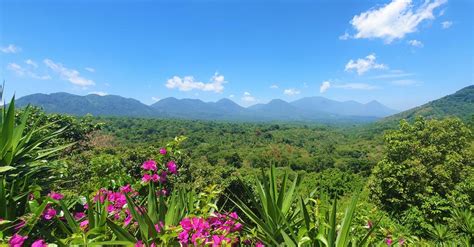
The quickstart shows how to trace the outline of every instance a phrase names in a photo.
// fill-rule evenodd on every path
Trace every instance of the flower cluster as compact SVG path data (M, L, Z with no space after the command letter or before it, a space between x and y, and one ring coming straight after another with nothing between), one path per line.
M221 246L224 244L229 245L233 245L239 243L238 234L242 229L242 225L238 221L239 219L237 214L234 212L229 214L216 214L206 219L200 217L188 218L184 218L180 223L182 230L178 235L179 241L183 246L193 245L198 246L204 245Z

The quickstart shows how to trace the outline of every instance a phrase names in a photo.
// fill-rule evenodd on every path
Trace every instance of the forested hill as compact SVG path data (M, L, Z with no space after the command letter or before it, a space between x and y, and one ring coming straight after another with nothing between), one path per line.
M383 119L379 122L384 123L392 123L390 122L398 123L401 119L405 119L412 120L417 116L422 116L426 118L438 118L452 116L458 117L464 120L470 120L474 114L474 85L470 85L454 93L412 109L399 113Z
M243 107L228 99L222 99L216 102L207 102L197 99L187 99L165 98L150 106L144 104L136 100L114 95L99 96L93 94L82 96L65 93L54 93L50 94L34 94L23 97L17 100L17 106L23 107L29 104L41 107L47 112L68 114L80 116L90 114L97 116L122 116L164 118L173 118L207 120L215 120L257 122L268 121L295 122L341 123L370 122L397 112L376 101L372 101L366 104L353 101L336 101L321 97L308 97L291 102L275 99L266 104L259 104L249 107Z

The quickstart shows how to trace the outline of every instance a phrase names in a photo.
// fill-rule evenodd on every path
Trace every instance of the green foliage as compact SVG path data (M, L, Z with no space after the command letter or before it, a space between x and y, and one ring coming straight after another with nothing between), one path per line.
M458 119L433 120L429 121L419 118L412 124L402 120L399 130L390 132L385 135L386 147L386 155L377 165L373 171L373 177L369 184L372 196L384 210L398 216L400 220L412 228L415 232L420 233L431 224L444 222L444 218L448 216L450 210L453 205L452 196L456 194L456 190L464 183L462 179L465 174L472 174L471 170L473 164L472 154L468 149L472 136L468 128ZM458 206L469 207L474 203L472 195L466 195L462 200L457 202Z

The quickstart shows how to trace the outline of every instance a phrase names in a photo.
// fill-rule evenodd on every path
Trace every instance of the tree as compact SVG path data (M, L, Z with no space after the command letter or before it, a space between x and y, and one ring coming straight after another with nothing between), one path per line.
M401 121L399 130L389 132L384 136L386 147L386 152L383 159L377 164L373 171L373 175L369 183L372 198L384 209L406 223L415 231L426 229L435 222L442 222L443 218L447 217L452 206L450 199L464 179L464 174L468 174L473 165L472 152L468 149L472 138L470 130L458 119L452 118L441 120L426 120L422 118L417 118L412 125L405 120ZM473 199L471 194L464 202L465 207L473 204Z

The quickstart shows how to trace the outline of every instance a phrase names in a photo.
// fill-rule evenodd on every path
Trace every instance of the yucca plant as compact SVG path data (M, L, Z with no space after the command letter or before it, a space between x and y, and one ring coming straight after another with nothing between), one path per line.
M32 194L39 196L40 187L34 183L47 168L39 161L48 158L71 145L71 144L45 149L40 148L42 144L62 133L66 128L60 129L48 135L37 135L41 130L48 126L34 127L27 131L25 129L28 119L29 113L28 106L20 117L19 124L15 124L15 99L14 96L7 107L2 107L0 117L0 217L2 220L0 227L0 232L8 232L9 224L17 224L20 222L18 218L28 213L34 213L35 209L28 202L28 196ZM1 87L0 94L1 99L3 96L3 87Z
M293 207L297 199L296 192L299 185L299 180L297 176L293 181L289 181L287 172L285 174L280 187L277 185L277 177L275 173L275 167L272 166L268 175L263 174L262 181L256 181L256 190L257 198L251 197L249 206L236 196L229 198L245 215L256 227L257 238L269 245L277 245L283 243L288 238L294 240L298 238L296 234L302 222L300 218L297 210ZM244 185L245 193L250 195L254 193L249 187ZM247 232L252 230L246 226ZM289 187L286 183L290 183Z
M358 197L358 193L353 197L351 203L345 212L343 220L338 224L336 220L337 208L337 199L333 199L331 207L327 205L324 195L319 200L313 199L312 195L306 198L301 197L297 197L296 192L298 190L299 180L297 176L291 181L288 180L288 174L285 172L280 187L277 183L278 179L275 172L275 167L271 166L269 174L262 176L262 181L256 181L257 198L251 198L251 205L248 205L236 197L231 198L235 205L240 209L256 228L256 237L267 245L306 246L323 246L336 247L348 246L355 243L358 247L366 244L368 237L375 227L370 230L364 238L358 239L351 236L351 224L354 217ZM247 225L246 230L250 233L255 231L251 226ZM246 189L246 193L252 193L251 189L246 186L242 186Z

